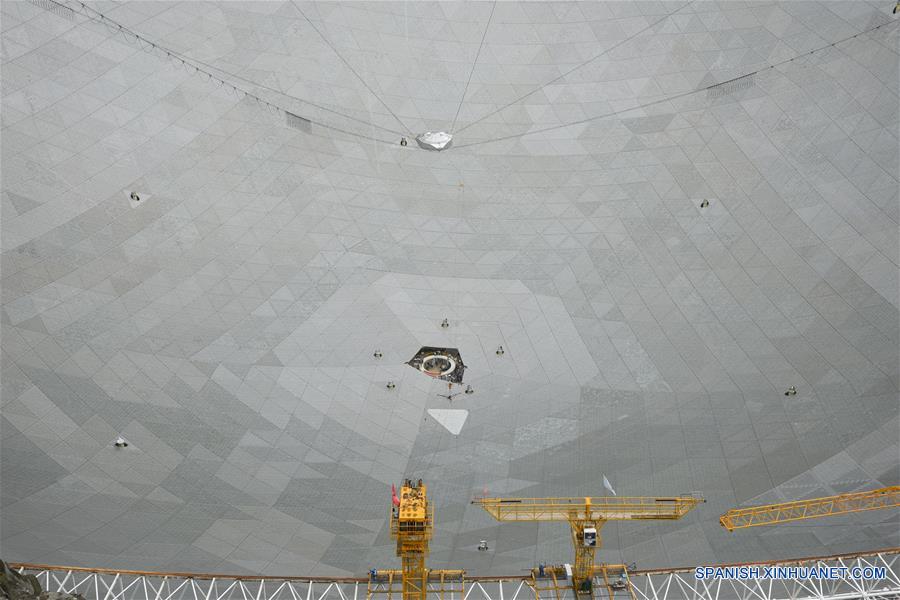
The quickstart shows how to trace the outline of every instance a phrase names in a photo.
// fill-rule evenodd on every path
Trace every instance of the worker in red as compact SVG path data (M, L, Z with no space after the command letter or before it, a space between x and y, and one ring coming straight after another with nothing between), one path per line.
M393 509L394 516L397 516L399 505L400 507L400 500L396 493L396 489L393 483L391 489Z

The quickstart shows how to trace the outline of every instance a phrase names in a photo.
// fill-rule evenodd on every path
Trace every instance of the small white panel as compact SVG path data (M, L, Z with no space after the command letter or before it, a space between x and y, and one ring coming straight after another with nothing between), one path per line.
M428 409L428 414L453 435L458 435L461 431L470 411L462 409Z

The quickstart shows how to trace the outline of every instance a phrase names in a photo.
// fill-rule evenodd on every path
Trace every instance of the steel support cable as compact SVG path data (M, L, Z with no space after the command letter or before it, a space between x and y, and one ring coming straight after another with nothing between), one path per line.
M694 0L689 0L688 2L635 33L605 49L596 55L573 67L564 73L528 92L520 96L506 104L488 113L476 120L462 127L459 131L453 133L459 133L502 111L566 77L575 71L587 65L623 45L631 41L669 18L694 2Z
M270 91L286 98L306 104L318 109L355 122L397 135L404 135L403 132L370 122L341 112L299 97L293 96L282 91L262 83L257 82L198 59L193 58L178 54L178 57L217 71L230 78L236 79L265 90Z
M295 97L265 85L261 84L202 61L184 55L174 50L153 41L78 0L79 12L92 22L102 25L113 33L120 32L127 40L129 36L137 41L140 48L145 50L142 44L148 44L150 55L155 50L159 50L169 58L179 62L184 66L194 69L194 73L201 73L210 79L241 93L278 112L295 114L281 105L270 102L254 93L231 83L227 79L236 79L257 87L269 90L290 99L356 122L396 134L402 133L340 112L307 100ZM394 144L394 140L386 140L352 131L316 120L306 119L323 128L354 137L387 144ZM72 10L69 6L59 0L45 0L48 4L47 10L51 12L50 5ZM208 69L224 74L211 73Z
M389 113L400 125L405 130L409 133L410 137L415 137L415 134L403 122L386 103L368 84L351 65L331 43L312 21L306 15L294 0L289 0L297 11L310 25L335 54L350 70L354 75L366 88L384 107Z
M229 78L239 80L254 86L280 95L291 100L297 101L337 116L344 118L394 134L403 135L403 133L341 112L320 104L291 95L267 85L263 84L226 70L196 58L186 56L176 51L154 43L141 35L109 18L99 11L87 6L82 2L78 2L82 7L96 14L105 21L118 27L141 41L149 44L154 48L160 49L184 62L190 62L192 66L200 65L218 72ZM48 0L54 2L56 0Z
M784 60L755 70L715 84L687 91L623 109L615 110L576 121L484 140L476 141L451 147L451 150L482 145L546 132L584 124L599 120L624 114L634 111L651 107L731 84L752 76L757 75L830 48L880 29L888 25L895 24L899 21L889 21L825 45Z
M481 40L467 80L455 115L450 128L450 133L453 133L460 111L465 99L467 92L470 83L486 38L487 33L491 23L496 6L497 0L494 0L489 17L485 26Z

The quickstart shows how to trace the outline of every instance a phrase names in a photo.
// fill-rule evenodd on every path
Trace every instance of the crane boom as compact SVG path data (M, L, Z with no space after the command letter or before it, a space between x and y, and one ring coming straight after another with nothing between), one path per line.
M836 515L886 508L900 506L900 486L891 486L870 491L849 493L819 498L743 508L732 509L720 517L720 524L730 531L737 529Z
M594 561L595 550L601 545L600 529L605 522L611 520L678 520L696 506L706 500L696 495L668 497L617 497L523 498L484 498L473 500L473 504L477 504L499 521L539 522L560 521L569 523L575 555L571 573L571 582L577 598L584 594L593 598L592 583L595 570Z
M702 498L695 496L667 497L613 497L532 498L484 498L473 501L499 521L569 521L574 519L590 521L660 519L679 519L698 504L703 502Z

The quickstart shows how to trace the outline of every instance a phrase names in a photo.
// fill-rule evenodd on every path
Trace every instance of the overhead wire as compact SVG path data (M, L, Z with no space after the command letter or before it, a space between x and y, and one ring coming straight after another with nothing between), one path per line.
M257 87L280 95L286 98L300 102L343 118L357 122L363 125L379 129L391 133L403 136L403 132L352 116L308 100L294 96L265 84L247 78L198 59L179 54L179 57L183 57L188 60L219 72L230 78L236 79Z
M489 17L485 26L481 40L460 100L457 110L450 128L450 132L453 133L460 111L466 97L467 91L476 67L489 28L495 11L497 0L494 0Z
M580 68L626 43L632 40L680 11L693 2L688 2L675 10L665 15L665 16L623 40L606 49L599 54L578 65L568 72L515 99L460 129L459 133L491 116L500 112L559 80L561 78ZM722 12L735 9L721 9L716 11L693 11L691 15L706 14L713 12ZM755 9L774 6L778 2L772 2L751 7ZM746 10L742 8L738 10Z
M757 75L819 52L872 32L888 25L894 24L898 21L889 21L836 41L792 57L718 83L668 96L652 101L570 122L484 140L480 140L454 146L450 149L458 149L502 141L580 125L603 119L662 104L731 84L750 77Z
M156 42L135 31L80 1L75 1L80 10L76 10L90 21L102 25L113 34L121 33L126 42L133 38L142 50L152 54L156 51L163 53L167 58L179 63L186 68L190 67L197 73L205 74L208 80L214 80L221 86L229 87L235 93L241 93L274 111L297 116L294 112L277 103L270 101L247 89L230 81L237 80L279 94L285 98L306 104L326 112L372 127L397 134L402 133L351 116L302 98L298 98L197 59L190 57ZM388 140L350 130L318 120L300 116L306 120L320 127L350 136L386 144L394 144L394 140ZM47 6L43 8L49 12L55 12L49 7L54 6L69 10L74 10L64 2L59 0L46 0Z
M677 9L665 15L654 22L597 54L547 82L546 82L500 107L484 115L478 119L462 127L459 131L454 133L459 133L521 101L564 78L572 73L634 39L666 20L694 2L694 0L690 0Z
M337 49L319 29L297 4L295 0L289 0L297 11L310 25L335 54L376 99L380 102L389 113L400 125L404 129L413 137L415 136L410 129L396 114L388 105L369 85L359 74L355 69L341 54Z
M181 54L177 51L167 48L143 38L148 43L153 47L163 49L171 56L180 59L182 63L189 62L193 65L198 64L222 73L229 78L238 80L254 86L280 95L288 99L300 102L329 113L371 127L396 134L403 133L366 120L355 117L309 100L288 94L281 90L245 77L239 74L221 68L196 58ZM126 27L126 30L140 41L143 37ZM354 133L330 126L330 128L353 135ZM100 12L88 7L92 11L103 16ZM321 123L316 123L320 125L327 126ZM105 20L110 20L108 16ZM259 100L259 96L254 96Z
M202 73L222 85L230 87L235 94L239 92L270 109L293 115L293 112L256 94L226 80L235 79L359 123L396 134L403 133L334 110L305 99L298 98L197 59L189 57L153 41L80 1L76 1L81 13L90 20L103 25L113 33L120 32L127 41L129 35L136 40L141 48L143 43L149 46L151 55L155 49L163 52L168 58L180 62L186 69L189 65L197 73ZM855 34L784 60L715 84L669 96L652 101L570 122L454 146L458 149L507 140L583 124L651 107L728 85L778 67L880 29L897 21L888 21ZM638 32L621 41L563 74L460 129L459 133L531 95L652 28L693 2L690 1ZM413 136L412 132L336 50L293 0L290 0L297 10L356 76L409 134ZM387 140L349 130L317 120L301 117L323 128L354 137L387 144L394 144L393 140ZM59 0L46 0L45 9L53 13L52 6L72 10L66 3ZM482 46L487 32L487 26L482 39ZM466 92L457 111L458 116ZM225 74L220 76L209 70Z

